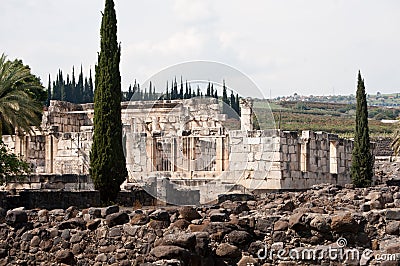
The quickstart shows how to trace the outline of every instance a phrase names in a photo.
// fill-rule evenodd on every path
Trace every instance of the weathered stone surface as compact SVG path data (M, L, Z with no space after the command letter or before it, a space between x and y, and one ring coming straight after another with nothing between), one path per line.
M127 213L123 212L119 212L117 213L113 213L106 216L105 221L108 226L111 227L118 225L121 225L129 222L129 217Z
M97 228L101 222L101 219L94 219L96 220L91 220L86 223L87 230L88 229L92 231L96 229L97 229Z
M69 265L73 265L76 263L75 260L74 254L69 250L59 250L56 254L56 261L59 263L63 263Z
M169 245L167 246L158 246L153 249L152 249L150 253L154 256L158 258L163 258L167 259L176 258L183 258L188 257L189 253L186 249L176 246Z
M385 231L387 234L394 235L399 235L400 233L400 221L390 221L386 226Z
M187 229L190 224L190 222L184 219L180 219L174 222L169 226L172 228L177 228L183 230Z
M287 221L278 220L278 221L274 223L274 231L286 231L288 229L289 225Z
M170 217L168 212L164 210L156 210L149 215L150 219L156 220L159 221L169 221Z
M241 256L241 252L239 248L233 245L226 243L222 243L217 247L216 251L216 255L220 257L231 258L237 258Z
M195 248L196 244L196 237L194 233L177 233L173 234L168 234L155 243L156 246L168 246L170 245L174 246L178 246L187 249L192 250Z
M143 213L135 213L131 219L130 222L132 225L143 225L148 223L150 219L149 216Z
M400 220L400 209L389 209L387 210L386 210L385 214L385 218L388 220Z
M58 229L60 230L67 229L73 229L75 228L84 229L86 228L86 224L83 219L79 218L73 218L66 221L62 222L58 225Z
M246 231L242 231L234 230L226 235L225 237L228 243L238 246L242 246L247 244L252 241L252 236L247 232Z
M337 215L332 217L331 227L333 231L338 232L357 232L359 227L358 223L355 221L351 213L345 213L347 214L343 214Z
M219 212L215 212L210 215L210 221L213 222L224 222L227 218L226 214L224 213Z
M302 212L298 212L300 213L296 213L290 216L289 219L288 224L290 228L296 231L301 231L306 229L306 225L304 217L305 217L305 214Z
M257 260L255 258L248 256L243 256L240 260L237 265L240 266L257 266L259 265Z
M15 226L28 222L28 217L25 211L23 210L14 210L8 212L5 218L6 223L11 226Z
M114 213L118 213L119 211L119 206L115 205L111 206L110 206L103 208L101 208L101 215L103 218L109 215Z
M133 224L128 219L153 213L152 208L141 210L123 209L128 216L122 224L110 226L109 217L118 216L119 212L101 218L93 218L88 209L51 210L47 212L39 210L25 210L29 222L11 226L0 222L0 265L38 264L107 265L147 265L175 263L182 265L241 265L263 263L267 265L284 265L292 263L276 259L272 260L254 261L257 257L260 249L295 249L302 250L306 248L321 250L337 246L336 241L341 237L346 238L347 247L362 250L369 248L377 254L393 252L399 249L399 221L395 219L398 209L391 207L397 199L393 196L393 203L386 193L399 192L400 188L380 186L362 189L341 188L330 185L321 185L312 190L297 192L279 192L262 195L254 202L246 204L249 209L235 214L234 209L242 204L241 202L225 201L218 205L199 206L196 211L202 218L189 221L179 217L181 208L168 205L163 211L168 212L169 220L165 217L160 220L150 219L146 224ZM372 191L379 191L378 195L385 204L384 209L378 210L362 211L360 205L370 201L364 197ZM345 260L342 262L353 266L353 263L375 265L381 263L372 256L369 260L356 261ZM227 219L219 222L210 222L210 217L216 213L223 213ZM283 210L281 206L290 201L297 207L292 212ZM62 264L59 250L65 250L73 255L64 254L68 258ZM324 265L331 263L328 259L321 259L314 263ZM310 262L300 260L292 262L303 265ZM75 218L67 219L72 213L77 213ZM48 221L41 220L47 213ZM164 215L159 212L160 218ZM92 222L96 224L91 227Z
M201 219L202 218L200 214L192 207L188 206L183 206L185 207L180 208L179 213L181 218L186 220L190 222L193 220L197 219Z

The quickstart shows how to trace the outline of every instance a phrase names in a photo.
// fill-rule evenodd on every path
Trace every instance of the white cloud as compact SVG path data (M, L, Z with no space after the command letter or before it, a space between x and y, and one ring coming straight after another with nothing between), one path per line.
M174 0L173 9L175 14L180 20L184 22L199 23L211 20L215 18L213 8L210 1L204 0Z

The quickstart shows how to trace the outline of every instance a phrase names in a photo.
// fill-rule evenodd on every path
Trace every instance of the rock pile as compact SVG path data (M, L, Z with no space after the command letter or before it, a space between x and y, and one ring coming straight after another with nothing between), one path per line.
M242 266L261 265L373 265L381 263L385 265L398 265L400 260L400 189L396 186L391 187L379 186L366 189L355 189L350 186L343 188L331 185L319 185L308 191L302 192L284 192L267 194L255 200L243 201L232 201L228 200L216 205L196 207L172 207L145 209L121 208L114 206L103 208L91 208L80 210L74 207L66 209L42 210L25 210L21 208L0 212L0 265L182 265L238 265Z

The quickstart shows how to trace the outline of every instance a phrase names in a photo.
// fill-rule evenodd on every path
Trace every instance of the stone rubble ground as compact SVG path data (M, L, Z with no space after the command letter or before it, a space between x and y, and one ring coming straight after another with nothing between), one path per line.
M318 185L307 191L269 193L255 200L245 201L226 201L214 205L195 207L157 207L146 209L120 208L116 206L101 208L93 207L81 210L75 208L47 210L26 210L22 208L10 210L0 210L0 265L196 265L344 265L400 265L400 187L383 185L362 189L355 189L349 186L343 188L332 185ZM343 236L348 243L343 249L357 248L360 252L366 249L371 249L374 256L370 258L343 258L331 261L329 257L305 260L281 259L275 256L258 259L259 251L267 246L268 251L281 249L299 251L312 248L320 252L338 246L337 240ZM379 254L397 254L397 261L381 261L377 259Z

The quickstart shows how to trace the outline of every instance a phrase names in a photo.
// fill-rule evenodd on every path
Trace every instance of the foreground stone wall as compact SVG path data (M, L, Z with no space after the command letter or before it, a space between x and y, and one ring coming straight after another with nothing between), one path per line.
M244 198L240 197L221 198L219 203L211 206L186 207L120 208L118 206L81 208L73 207L52 210L40 209L17 209L6 212L0 209L0 265L178 265L187 266L220 265L256 266L263 265L400 265L400 194L399 187L380 186L363 189L345 188L332 185L321 185L303 192L287 192L269 193L261 199Z
M7 209L5 210L21 207L28 209L35 209L39 208L51 210L52 209L65 209L70 206L74 206L80 208L97 207L102 205L100 199L99 192L94 190L90 191L73 191L51 190L27 190L23 191L20 191L14 195L7 192L0 192L0 208ZM115 203L121 206L133 207L150 206L157 205L157 201L143 189L137 189L130 191L120 191Z

